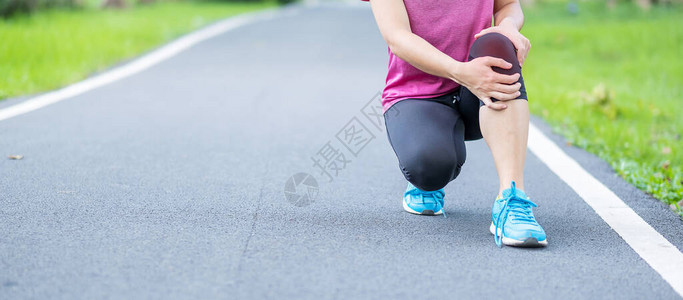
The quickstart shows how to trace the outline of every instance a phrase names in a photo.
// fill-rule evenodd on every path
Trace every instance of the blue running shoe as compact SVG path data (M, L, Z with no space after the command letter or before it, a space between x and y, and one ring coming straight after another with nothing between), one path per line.
M403 200L403 206L406 211L413 214L428 215L438 215L445 214L443 210L445 191L441 189L434 191L423 191L409 183L404 195Z
M496 244L500 247L504 244L509 246L526 247L542 247L547 246L547 238L543 229L536 221L531 208L538 206L528 198L523 191L516 189L515 182L513 181L510 188L503 191L502 197L495 200L492 211L492 223L489 229L494 236Z

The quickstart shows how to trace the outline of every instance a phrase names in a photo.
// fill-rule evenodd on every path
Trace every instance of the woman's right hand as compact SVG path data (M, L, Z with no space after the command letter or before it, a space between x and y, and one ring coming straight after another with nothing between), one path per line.
M517 82L520 76L518 73L511 75L502 74L494 71L491 67L498 67L504 69L510 69L513 65L502 59L491 57L479 57L470 61L458 64L453 79L470 90L476 96L483 101L486 106L495 110L502 110L507 107L503 102L509 100L515 100L520 94L519 90L522 85ZM496 102L492 102L491 97L502 101Z

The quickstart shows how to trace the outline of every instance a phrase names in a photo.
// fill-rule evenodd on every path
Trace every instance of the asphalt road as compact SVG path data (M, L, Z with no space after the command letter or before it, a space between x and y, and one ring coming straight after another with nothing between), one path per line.
M0 299L269 298L285 299L552 298L678 299L673 289L610 228L590 207L532 154L528 155L527 192L539 205L535 214L550 236L550 245L543 249L497 248L489 232L490 208L497 189L495 170L484 142L468 143L468 160L459 178L446 188L446 218L409 215L401 209L401 195L406 185L381 127L374 127L372 115L373 97L382 88L388 54L367 6L323 5L304 8L222 34L145 71L46 108L0 122L0 155L23 154L24 160L0 159ZM568 153L617 194L674 245L683 250L683 223L668 208L617 178L606 163L578 149L566 146L559 137L551 136ZM309 189L312 203L290 203L284 191L287 180L299 171L313 175L320 190ZM367 135L347 148L342 143L350 126L364 128ZM333 153L337 168L327 176L314 167L314 159L320 161ZM17 98L0 104L0 108L23 101ZM535 118L534 122L548 133L547 126Z

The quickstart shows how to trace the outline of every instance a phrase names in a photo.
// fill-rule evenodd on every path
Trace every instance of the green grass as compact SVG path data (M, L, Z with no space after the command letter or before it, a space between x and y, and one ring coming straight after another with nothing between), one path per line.
M133 57L173 39L183 34L225 17L277 5L272 0L263 3L203 1L161 2L149 5L134 6L123 10L102 10L91 7L83 9L57 9L38 12L30 16L22 16L0 21L0 99L20 95L31 94L57 88L82 79L92 73L103 69L125 59Z
M610 163L615 170L628 181L671 206L683 216L681 208L683 196L683 89L683 6L656 7L648 12L643 12L632 6L623 3L613 11L606 10L603 3L580 2L579 15L569 14L564 4L552 3L525 8L527 20L523 33L532 41L532 50L525 66L525 74L532 112L543 117L571 143L596 154Z

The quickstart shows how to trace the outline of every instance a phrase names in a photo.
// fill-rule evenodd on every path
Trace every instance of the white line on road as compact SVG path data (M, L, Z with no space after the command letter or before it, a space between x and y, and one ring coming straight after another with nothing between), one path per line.
M559 177L573 189L613 230L617 232L628 245L658 273L683 298L683 253L672 244L645 221L615 194L577 163L548 138L534 125L530 124L528 148Z
M61 101L81 94L143 71L182 52L187 49L201 42L226 32L256 21L272 19L278 14L287 13L292 13L294 8L284 9L271 9L254 13L244 14L226 19L209 26L186 35L131 62L103 73L57 90L47 93L0 110L0 121L24 114Z

